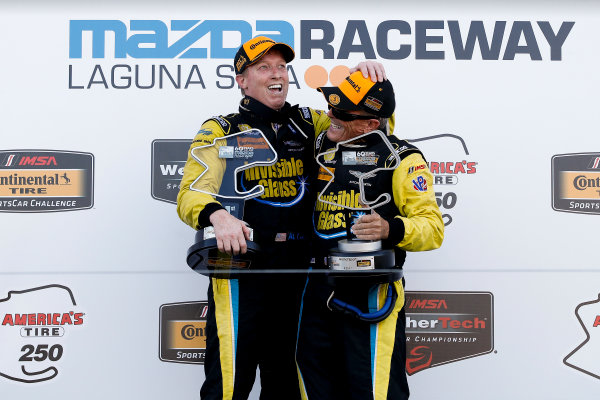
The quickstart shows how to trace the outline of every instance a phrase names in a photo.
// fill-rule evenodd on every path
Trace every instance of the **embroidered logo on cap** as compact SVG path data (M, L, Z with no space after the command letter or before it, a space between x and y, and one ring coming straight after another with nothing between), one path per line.
M333 105L338 105L340 102L340 97L336 94L330 94L329 99L329 103Z

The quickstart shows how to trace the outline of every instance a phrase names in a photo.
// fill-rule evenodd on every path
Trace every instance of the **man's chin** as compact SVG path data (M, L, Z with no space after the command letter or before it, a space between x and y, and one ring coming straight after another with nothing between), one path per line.
M275 110L279 110L283 107L285 103L285 99L281 100L270 101L267 105L271 108Z

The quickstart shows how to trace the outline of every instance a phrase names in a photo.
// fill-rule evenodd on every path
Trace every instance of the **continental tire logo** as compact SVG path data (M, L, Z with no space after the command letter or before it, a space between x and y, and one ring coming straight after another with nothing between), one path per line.
M429 368L493 352L493 295L488 292L406 292L405 310L406 314L406 349L407 353L406 364L406 371L410 375Z
M176 199L179 191L181 178L183 177L183 171L187 158L187 153L193 140L185 139L157 139L152 142L151 173L151 194L154 199L174 204L176 203Z
M38 150L9 150L0 152L0 212L49 212L87 209L93 207L94 175L94 156L90 153L66 151Z
M552 159L552 208L557 211L588 214L600 214L600 153L575 153L569 154L555 155Z
M162 305L160 309L160 335L159 356L160 360L167 362L173 362L197 364L203 364L204 362L206 347L206 329L208 306L206 301L198 302L176 303Z

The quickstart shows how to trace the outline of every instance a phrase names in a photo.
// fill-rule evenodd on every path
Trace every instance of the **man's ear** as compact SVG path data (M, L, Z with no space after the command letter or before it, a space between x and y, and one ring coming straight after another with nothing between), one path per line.
M367 120L368 124L367 125L368 129L367 132L373 131L374 130L378 128L380 124L380 121L377 119L371 119Z
M241 89L245 89L248 87L244 84L246 83L246 79L243 74L238 74L235 79L237 83Z

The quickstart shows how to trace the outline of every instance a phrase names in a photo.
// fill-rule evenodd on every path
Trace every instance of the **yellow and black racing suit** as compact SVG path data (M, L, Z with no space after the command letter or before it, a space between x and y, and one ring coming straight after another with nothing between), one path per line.
M380 284L354 282L347 284L340 280L331 285L320 274L311 274L303 298L296 357L303 399L318 400L398 400L407 399L409 393L405 370L406 347L403 280ZM322 196L327 201L355 208L359 206L359 176L378 167L396 167L392 170L383 170L364 180L366 201L371 203L382 193L391 193L393 200L375 210L390 224L389 237L382 241L383 249L395 249L396 267L401 268L404 263L406 251L422 251L440 248L444 233L444 225L432 187L433 177L420 151L414 146L393 136L387 136L401 160L398 166L390 156L391 152L378 135L370 135L339 148L334 156L319 158L328 171L321 167L316 180L317 192L321 192L329 184ZM315 249L317 266L340 239L346 239L346 215L341 207L317 201L313 215L313 226L317 244ZM394 285L398 297L390 315L379 323L368 323L344 314L332 312L326 305L334 289L335 297L366 312L376 312L385 301L388 285ZM335 149L336 143L331 142L324 133L316 139L316 154Z
M242 190L248 190L258 185L266 187L263 195L245 202L243 218L254 230L254 240L261 250L252 268L265 269L307 268L309 260L308 239L310 235L310 218L314 201L314 193L308 185L308 177L314 173L313 149L315 137L329 126L329 118L322 112L287 104L276 112L249 96L240 101L239 113L211 118L204 123L191 145L177 201L177 211L182 220L196 229L210 225L209 215L223 206L212 196L201 192L190 190L190 186L204 169L191 155L191 149L212 143L215 138L253 128L261 130L278 154L278 162L271 166L259 166L241 172L238 177ZM294 357L300 299L306 277L288 274L262 274L246 274L238 279L223 279L211 278L208 291L207 344L205 367L206 378L201 390L201 399L246 399L254 383L257 364L260 368L261 399L296 399L300 397ZM203 178L209 182L219 182L219 177L209 175L219 168L209 169Z

